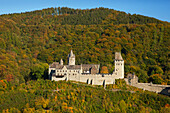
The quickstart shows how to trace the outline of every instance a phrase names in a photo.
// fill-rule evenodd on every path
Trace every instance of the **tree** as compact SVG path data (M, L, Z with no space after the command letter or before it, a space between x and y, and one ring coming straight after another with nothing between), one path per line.
M161 84L163 81L163 79L162 79L160 74L152 74L154 75L150 76L149 81L155 84Z
M108 68L105 66L104 65L101 69L100 73L102 73L107 74L108 72Z
M42 77L47 78L48 72L47 74L48 69L47 71L48 67L48 64L44 63L39 63L41 64L35 64L31 67L31 71L30 75L31 73L31 78L35 80L36 79L41 79Z

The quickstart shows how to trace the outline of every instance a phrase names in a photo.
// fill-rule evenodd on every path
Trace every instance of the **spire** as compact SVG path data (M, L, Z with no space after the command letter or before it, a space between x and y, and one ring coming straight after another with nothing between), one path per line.
M72 49L70 53L68 56L69 57L74 57L75 55L74 56Z
M60 63L60 65L63 65L63 60L61 58Z
M123 60L122 55L121 57L121 52L115 52L115 60Z
M68 65L75 65L75 54L74 56L72 49L70 53L68 56Z
M70 56L74 56L73 52L72 51L71 49Z

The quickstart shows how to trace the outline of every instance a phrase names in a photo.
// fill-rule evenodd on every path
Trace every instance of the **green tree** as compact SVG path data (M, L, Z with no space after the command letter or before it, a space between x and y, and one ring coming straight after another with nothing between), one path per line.
M163 81L163 79L162 79L160 74L152 74L154 75L150 76L149 81L155 84L161 84Z
M47 78L48 74L47 70L48 72L48 64L44 63L40 63L42 64L35 64L31 67L31 71L30 75L31 73L31 78L34 79L40 79L44 77L45 78Z

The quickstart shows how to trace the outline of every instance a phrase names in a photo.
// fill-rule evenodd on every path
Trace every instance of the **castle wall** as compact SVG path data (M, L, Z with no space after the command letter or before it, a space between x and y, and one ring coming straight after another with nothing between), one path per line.
M68 78L66 76L61 78L57 78L54 76L51 77L52 82L54 80L55 81L66 80Z
M115 84L115 79L120 79L120 76L119 75L115 75L118 73L110 74L84 74L76 73L75 75L75 71L73 75L73 73L70 73L66 75L63 76L65 77L59 78L57 76L57 78L54 76L53 75L51 80L59 81L60 80L69 80L83 82L88 84L97 85L102 85L111 84Z
M112 74L81 74L77 75L68 75L68 80L70 80L82 82L89 84L95 85L114 84L115 83L115 79L119 79L120 77L116 75Z
M132 84L129 84L128 80L129 79L125 78L126 83L133 86L141 89L150 91L163 94L170 96L170 85L163 85L148 83L139 83L137 82L136 84L136 82Z
M80 75L80 82L82 82L94 85L99 85L110 84L114 84L115 83L115 79L112 75L108 76L102 76L102 74L97 74L93 75Z
M164 89L169 88L170 88L170 85L160 85L156 84L144 83L138 83L133 85L133 86L140 88L144 90L153 91L151 92L161 93ZM170 92L169 92L165 95L170 95Z

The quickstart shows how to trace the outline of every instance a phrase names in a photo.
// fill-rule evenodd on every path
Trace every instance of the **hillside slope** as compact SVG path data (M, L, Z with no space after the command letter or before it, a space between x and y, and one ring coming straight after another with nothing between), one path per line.
M64 64L67 64L67 55L72 48L76 56L76 64L87 63L99 63L103 66L107 66L111 73L114 69L114 52L121 51L125 62L125 75L131 72L135 72L138 77L140 82L150 82L162 84L170 84L169 67L170 69L169 61L170 25L168 22L164 22L156 19L140 15L132 15L111 9L104 8L88 9L84 10L65 8L51 8L18 14L0 15L0 79L5 79L14 83L21 83L32 79L47 78L48 63L49 64L62 58L64 60Z
M5 81L1 82L0 80L1 85L6 86L5 88L0 87L0 99L1 97L0 103L1 107L0 108L0 112L18 112L16 113L25 112L23 113L32 112L41 112L39 113L46 112L72 112L84 112L91 113L98 112L102 113L107 112L120 112L124 113L129 112L137 112L141 113L146 112L153 112L168 113L170 110L169 103L170 105L170 98L165 96L160 95L155 93L139 91L140 92L131 93L128 91L117 91L105 90L100 87L94 87L78 83L74 83L70 81L67 82L63 81L58 82L47 80L40 80L36 81L30 81L26 83L21 84L16 87L11 87L9 83Z

